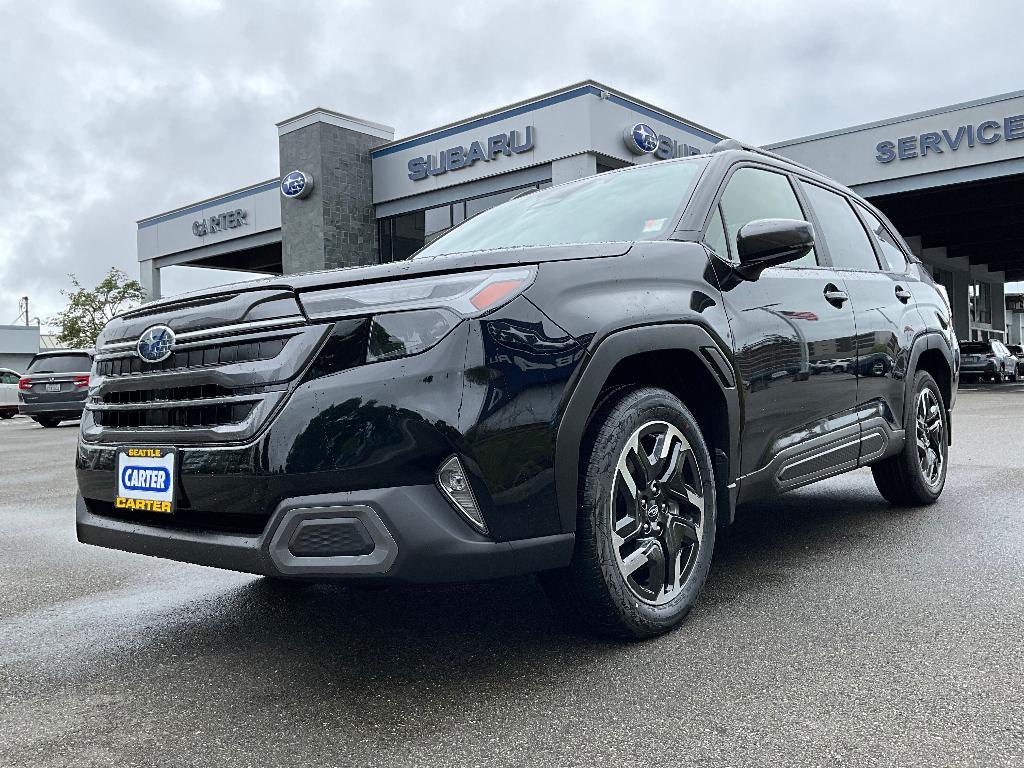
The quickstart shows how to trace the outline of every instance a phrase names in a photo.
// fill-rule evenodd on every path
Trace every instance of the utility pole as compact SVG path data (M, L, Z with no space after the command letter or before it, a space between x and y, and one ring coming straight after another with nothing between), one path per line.
M19 320L24 316L24 323L27 327L30 323L29 304L29 296L24 296L19 301L19 314L18 318Z

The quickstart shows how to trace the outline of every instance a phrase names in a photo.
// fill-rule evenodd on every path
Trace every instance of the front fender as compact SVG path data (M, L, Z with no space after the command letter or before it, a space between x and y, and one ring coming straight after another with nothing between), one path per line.
M731 494L735 494L733 468L738 466L741 414L740 398L736 385L737 378L727 349L704 328L694 323L669 323L625 329L608 335L592 350L581 366L561 414L556 440L556 493L562 532L575 531L581 467L581 446L592 414L598 404L603 387L617 364L630 356L648 352L685 350L694 353L717 383L724 397L728 413L729 445L726 482L718 481L719 490L728 484Z

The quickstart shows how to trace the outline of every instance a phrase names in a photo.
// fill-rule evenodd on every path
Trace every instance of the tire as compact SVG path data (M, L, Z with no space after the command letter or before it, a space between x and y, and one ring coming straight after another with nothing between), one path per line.
M664 390L645 387L621 392L609 398L594 417L581 449L580 506L578 512L574 555L569 567L540 574L541 583L555 603L598 634L636 641L661 634L677 626L690 611L706 579L712 556L716 527L715 482L708 449L694 417L679 399ZM667 443L667 456L650 462L650 456L661 456ZM618 470L624 466L629 480Z
M0 412L0 419L6 420L12 418L15 414L9 411Z
M34 420L44 428L54 428L58 426L61 420L53 417L34 417Z
M946 407L935 379L927 371L919 371L914 378L913 397L906 408L904 427L906 437L903 448L899 454L872 465L872 472L878 491L891 503L898 506L920 506L932 504L939 498L945 483L948 464L948 428ZM919 423L919 416L924 413L924 424ZM934 459L940 462L938 468L933 463Z

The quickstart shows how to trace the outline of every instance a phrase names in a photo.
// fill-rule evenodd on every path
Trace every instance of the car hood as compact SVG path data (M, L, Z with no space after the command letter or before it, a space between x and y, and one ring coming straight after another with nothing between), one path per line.
M418 258L388 263L310 272L263 279L222 287L212 291L206 291L175 297L174 301L206 293L235 292L243 290L290 289L297 292L336 286L351 285L438 274L496 267L537 264L545 262L620 256L629 253L632 242L609 242L605 243L499 249L444 255L427 258Z
M497 267L537 264L547 262L622 256L632 248L631 242L610 242L594 244L514 248L472 252L381 264L320 271L254 280L180 295L146 304L111 321L101 336L98 345L137 338L145 329L157 324L165 324L178 333L231 324L294 317L302 312L297 297L305 291Z

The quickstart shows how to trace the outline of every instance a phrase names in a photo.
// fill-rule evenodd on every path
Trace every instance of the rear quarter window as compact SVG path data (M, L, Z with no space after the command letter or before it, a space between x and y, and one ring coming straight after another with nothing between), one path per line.
M864 218L868 228L874 237L887 264L889 271L900 273L905 272L908 265L908 258L893 236L876 216L858 203L857 208Z

